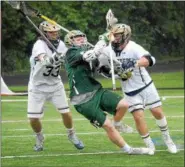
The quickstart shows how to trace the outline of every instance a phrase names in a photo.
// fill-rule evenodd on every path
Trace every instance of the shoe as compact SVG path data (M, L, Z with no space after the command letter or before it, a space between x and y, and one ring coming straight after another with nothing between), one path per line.
M38 151L43 151L43 146L41 145L36 145L35 143L34 149L33 147L34 151L40 152Z
M80 150L81 150L85 147L84 146L83 142L79 140L75 134L73 133L74 134L70 134L69 133L68 138L71 142L72 143L73 143L76 148Z
M133 133L133 131L134 131L132 127L131 127L126 124L123 124L119 125L114 125L115 128L121 133L121 132L124 133Z
M154 155L155 151L155 146L153 142L152 141L147 143L146 144L147 148L151 149L150 150L150 155Z
M169 152L171 153L175 153L173 154L177 153L177 147L176 146L172 140L169 134L163 134L162 136L163 140L167 147Z
M43 134L38 134L40 135L36 135L36 144L35 144L33 149L35 150L33 151L43 151L43 148L44 138Z
M132 155L136 154L134 155L143 155L144 154L149 155L153 155L154 153L151 149L147 148L132 148L131 146L130 152L129 150L128 154Z

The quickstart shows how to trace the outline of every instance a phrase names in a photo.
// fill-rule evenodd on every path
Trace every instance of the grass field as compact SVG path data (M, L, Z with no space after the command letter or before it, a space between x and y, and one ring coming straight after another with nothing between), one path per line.
M173 138L179 150L178 154L171 154L166 151L166 148L161 138L159 130L156 125L154 120L148 110L145 111L147 121L151 136L156 146L157 151L154 156L142 155L128 155L120 152L120 150L108 140L103 130L94 128L89 122L76 112L71 105L71 110L73 114L73 118L76 131L79 137L85 143L85 149L81 151L75 149L73 145L67 140L66 131L61 121L59 114L50 103L46 103L45 110L45 115L42 120L44 133L46 138L43 152L35 152L32 150L35 140L33 133L30 127L26 116L27 104L27 97L25 96L2 97L1 110L2 108L1 117L2 121L1 126L1 166L4 167L60 167L110 167L114 166L119 167L184 167L184 97L184 90L160 90L159 92L160 96L171 96L162 99L163 104L163 108L167 117L168 123L172 138ZM121 134L131 146L144 146L144 144L136 130L133 134ZM168 78L168 85L178 87L183 87L183 77L182 73L176 73L176 83L174 80L173 74L168 74L164 77ZM131 114L127 113L123 121L135 128L134 122ZM160 80L161 77L159 73L159 76L154 76L154 80L157 86L158 85L164 86ZM105 87L111 85L111 81L107 82L102 81ZM118 90L117 93L122 94Z

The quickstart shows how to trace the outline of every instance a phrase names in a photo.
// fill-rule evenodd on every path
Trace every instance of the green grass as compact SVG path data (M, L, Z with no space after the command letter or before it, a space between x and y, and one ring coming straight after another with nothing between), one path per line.
M94 128L85 118L76 112L72 106L70 106L72 111L75 129L79 137L85 144L85 149L81 151L75 149L73 145L67 140L66 131L62 123L60 115L50 103L46 103L45 114L44 118L42 119L43 125L43 130L46 137L44 146L45 150L42 152L37 153L32 150L35 140L26 115L27 107L27 101L17 102L4 102L3 100L11 99L16 100L20 99L27 100L27 96L3 96L1 106L2 111L1 116L2 121L1 128L1 167L49 167L110 167L184 167L184 98L170 98L162 101L165 114L167 116L168 124L172 138L173 138L176 144L181 150L176 154L171 154L167 152L154 119L148 110L145 111L146 119L150 131L150 134L156 144L157 151L154 156L140 155L128 155L120 152L119 148L118 148L108 140L103 130ZM184 87L183 82L183 72L177 72L179 73L156 74L152 74L155 84L159 87ZM141 147L145 145L137 132L132 134L122 134L127 142L132 146L137 146ZM184 96L184 90L159 90L159 96ZM135 129L134 121L130 113L127 113L124 119L124 122L130 125ZM101 80L101 81L105 87L111 87L111 80ZM19 91L24 89L20 87L11 87L13 91L15 88ZM121 95L121 91L117 91L115 92Z
M183 88L184 86L184 71L179 71L179 72L161 73L151 73L151 76L157 88ZM112 86L112 81L111 79L99 78L97 79L102 83L103 87L107 88L111 88ZM9 88L13 91L27 91L27 85L23 85L25 86L10 86ZM117 88L120 88L120 81L118 80L116 80L116 84ZM68 83L65 83L65 88L68 89L69 89Z

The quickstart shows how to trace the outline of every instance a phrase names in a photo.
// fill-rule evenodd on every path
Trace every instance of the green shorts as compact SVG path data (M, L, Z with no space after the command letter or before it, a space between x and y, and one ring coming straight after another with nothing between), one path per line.
M110 114L115 115L116 111L116 108L119 102L122 98L122 97L113 92L100 88L93 97L92 99L85 103L78 105L76 105L74 106L77 111L84 116L95 126L102 127L103 123L104 124L106 117L105 111Z

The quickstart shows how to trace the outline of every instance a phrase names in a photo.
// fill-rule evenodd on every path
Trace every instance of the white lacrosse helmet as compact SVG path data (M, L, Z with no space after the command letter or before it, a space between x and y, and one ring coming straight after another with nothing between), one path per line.
M79 30L71 30L73 31L69 31L66 35L64 39L64 41L66 45L66 46L70 47L75 46L84 47L82 46L87 46L87 41L86 34L85 34Z
M118 34L120 34L120 39L116 41L115 39L112 43L113 44L114 44L118 46L122 45L123 44L128 42L131 36L131 30L130 26L129 26L125 24L119 23L120 24L116 24L112 26L110 30L112 34L114 37Z
M60 27L56 25L52 24L47 21L44 21L40 23L39 28L46 36L49 40L55 40L59 39L60 35L59 30L60 32Z

